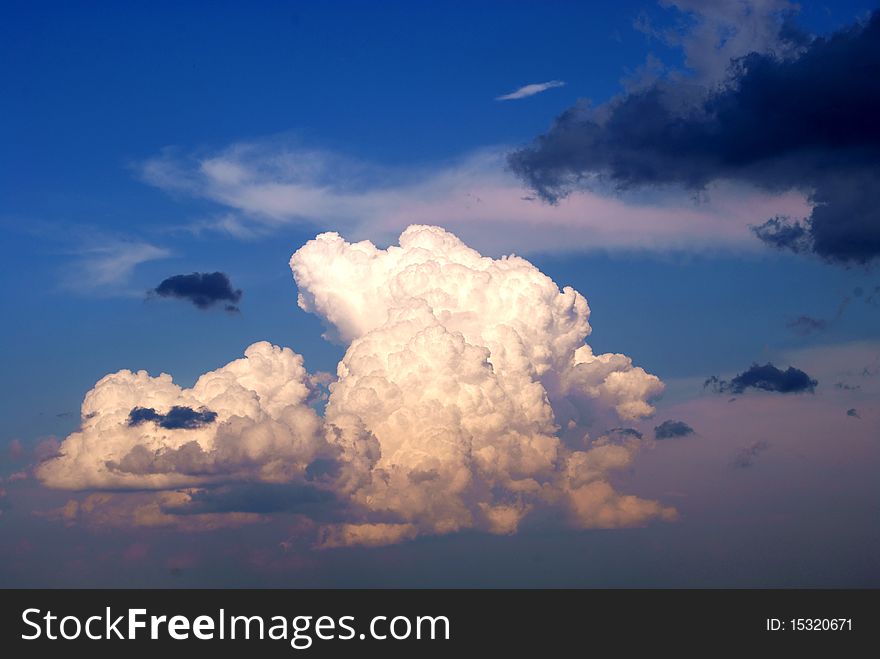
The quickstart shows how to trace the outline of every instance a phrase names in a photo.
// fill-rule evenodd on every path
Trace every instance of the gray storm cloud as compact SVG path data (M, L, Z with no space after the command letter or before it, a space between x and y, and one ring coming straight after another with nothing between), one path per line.
M561 507L574 527L603 528L637 525L654 518L674 518L675 511L656 502L615 492L609 475L630 465L642 442L633 435L590 435L591 430L651 415L650 400L662 391L663 384L621 354L595 354L584 342L590 332L588 303L578 291L559 287L525 259L513 256L496 259L483 256L440 227L413 225L404 231L397 245L381 250L370 242L348 243L336 233L323 233L297 251L289 261L299 292L299 306L325 320L328 337L347 344L322 417L311 407L314 381L295 352L263 342L248 347L243 358L202 376L190 390L175 385L170 376L124 371L106 376L84 397L81 428L63 442L59 456L39 466L37 476L50 487L80 490L124 488L190 492L217 482L301 483L330 492L346 513L342 521L316 522L319 546L378 545L469 528L511 534L532 510ZM211 423L172 429L157 423L129 423L132 410L145 407L165 415L174 407L211 410L216 416Z

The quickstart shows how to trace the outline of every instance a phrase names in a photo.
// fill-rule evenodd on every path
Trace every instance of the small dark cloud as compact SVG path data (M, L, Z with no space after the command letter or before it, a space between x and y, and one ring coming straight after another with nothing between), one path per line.
M615 434L625 436L633 437L639 439L643 439L643 434L639 431L633 428L625 427L620 427L618 428L613 428L608 431L609 434Z
M828 322L823 319L814 318L810 316L802 315L797 318L787 323L786 326L795 333L804 336L817 332L824 331L828 326Z
M161 414L152 408L136 407L131 410L128 419L128 426L135 426L147 422L154 422L161 427L169 430L178 429L194 429L214 422L218 416L215 412L205 409L197 410L184 406L174 406L166 414Z
M666 420L654 428L655 438L659 440L688 436L694 433L693 428L683 421L671 420Z
M861 389L861 385L856 384L856 385L851 384L843 382L836 382L834 386L837 389L848 391L852 391Z
M847 416L856 418L860 419L861 418L858 412L855 408L851 408L846 411Z
M759 440L737 451L733 459L732 465L737 468L747 468L752 466L757 456L769 448L769 443L763 440Z
M760 225L754 225L750 227L755 236L767 245L780 250L788 250L798 253L809 252L812 247L809 228L804 222L786 217L777 217L769 219Z
M750 389L781 393L797 393L808 392L813 393L818 382L803 371L794 367L790 367L784 371L769 363L762 365L755 363L749 369L729 380L723 380L713 375L704 382L704 388L720 393L726 393L741 394Z
M634 88L597 108L583 102L560 113L548 131L509 156L510 168L544 199L553 203L575 188L600 183L622 191L670 185L700 192L717 180L737 181L773 192L798 190L808 195L813 210L807 218L755 218L755 234L768 245L800 252L810 251L827 260L842 263L866 263L880 256L880 94L880 11L829 36L800 41L788 56L755 52L729 62L727 79L717 85L702 85L687 76L667 76Z
M188 301L200 309L207 309L223 302L225 310L233 313L239 311L238 304L243 294L240 289L233 289L230 280L226 274L221 272L197 273L177 275L167 278L148 294L164 297L171 297Z

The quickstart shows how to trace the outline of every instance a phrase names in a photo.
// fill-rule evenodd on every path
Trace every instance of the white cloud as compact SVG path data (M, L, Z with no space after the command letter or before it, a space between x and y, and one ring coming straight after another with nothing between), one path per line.
M323 233L294 253L290 265L300 293L299 305L325 319L329 334L348 344L321 419L309 405L313 381L294 352L264 343L253 344L243 358L202 376L191 389L181 389L169 377L123 371L104 377L84 399L82 428L63 442L60 456L41 464L36 473L48 486L71 489L130 488L170 491L203 486L219 480L298 483L330 492L344 505L347 519L317 528L319 546L388 544L423 534L441 534L472 527L495 533L513 533L528 513L550 506L561 507L577 527L619 527L674 516L674 511L654 501L618 494L609 482L610 474L629 465L642 443L632 437L604 437L600 430L652 414L650 400L663 390L662 382L619 354L594 355L584 341L590 332L588 303L576 290L559 287L530 263L516 256L489 259L439 227L416 225L404 230L398 245L381 250L368 241L349 243L335 233ZM152 523L169 523L167 507L145 516ZM154 410L141 423L133 423L135 407ZM188 426L175 416L175 408L198 420Z
M399 245L380 250L368 242L349 244L336 234L323 234L296 252L290 262L300 293L299 306L326 319L335 335L350 344L333 383L325 418L326 423L356 423L377 438L380 456L371 467L374 475L354 496L362 504L393 512L404 521L438 533L474 526L502 532L513 532L522 516L547 497L575 497L573 491L603 480L605 473L598 469L590 480L572 485L559 474L570 459L593 454L596 448L569 452L557 436L559 426L573 421L582 426L609 408L624 420L648 415L653 409L646 400L662 392L662 384L621 354L586 358L583 341L590 331L588 302L570 287L560 291L554 282L521 257L486 258L437 226L410 226L400 237ZM647 508L632 507L631 523L641 521L655 511L646 501ZM618 504L609 493L608 505Z
M222 208L214 227L236 237L250 236L292 223L337 228L356 239L369 238L386 245L414 221L445 226L482 251L494 254L565 250L620 249L661 250L760 249L748 225L775 215L807 216L811 209L802 193L771 194L726 183L715 184L697 201L690 193L667 191L644 195L618 195L579 191L551 206L537 199L506 169L505 148L485 149L441 166L396 170L348 159L335 154L277 144L255 143L235 145L214 155L195 160L180 159L168 151L142 165L141 173L145 181L176 194L184 193L216 203Z
M147 488L160 489L197 485L227 478L249 478L271 482L287 481L301 474L309 462L320 454L320 425L317 415L308 407L309 379L299 355L263 342L248 347L243 358L201 376L191 389L181 389L167 373L152 378L147 372L123 370L103 377L86 396L81 409L82 425L60 445L61 457L41 463L36 474L51 487L71 489L106 488ZM215 420L188 428L167 428L150 420L133 424L129 416L134 408L147 408L163 415L176 406L198 411L203 409L218 414Z
M171 251L142 241L102 240L76 250L77 258L66 274L63 283L64 287L84 292L117 289L124 286L129 280L134 270L138 265L151 261L166 258L171 255Z
M526 98L543 92L549 89L565 86L565 82L558 80L552 80L544 83L529 84L521 87L510 93L496 97L496 100L504 101L509 100L516 100Z

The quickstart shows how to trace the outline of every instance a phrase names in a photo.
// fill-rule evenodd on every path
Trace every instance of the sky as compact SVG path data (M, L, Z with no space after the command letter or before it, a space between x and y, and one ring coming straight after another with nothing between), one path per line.
M880 585L880 404L880 196L880 131L880 15L875 2L643 2L260 3L0 3L0 226L3 370L0 376L0 586L230 586L727 587Z

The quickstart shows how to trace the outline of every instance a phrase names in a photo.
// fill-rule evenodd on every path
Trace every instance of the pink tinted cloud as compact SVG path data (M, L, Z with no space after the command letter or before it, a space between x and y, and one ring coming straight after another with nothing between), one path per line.
M408 200L379 221L386 232L394 233L413 221L444 225L476 245L496 251L522 250L526 251L588 249L686 250L719 248L754 249L761 247L748 228L766 218L781 215L801 217L809 214L810 207L802 194L794 192L775 194L717 186L704 201L696 202L681 194L642 202L588 192L576 192L552 205L535 198L522 189L511 185L487 184L443 199Z
M42 439L37 443L33 450L33 457L36 462L41 462L57 455L60 449L60 442L55 436L50 436Z
M668 189L641 195L578 191L552 205L540 200L506 169L505 148L484 149L467 155L454 162L403 171L390 170L374 164L354 162L338 155L265 142L235 145L192 166L163 153L141 167L144 180L167 191L208 199L225 208L216 221L199 224L242 237L268 231L289 223L308 223L337 230L354 239L369 238L378 243L390 243L402 229L413 223L440 225L454 231L468 243L486 253L598 249L632 249L647 250L762 249L748 227L778 215L802 218L812 210L802 190L773 194L729 183L715 184L695 198L692 192Z
M7 450L9 459L13 461L17 461L22 457L24 453L24 449L22 443L19 439L12 439L8 444Z

